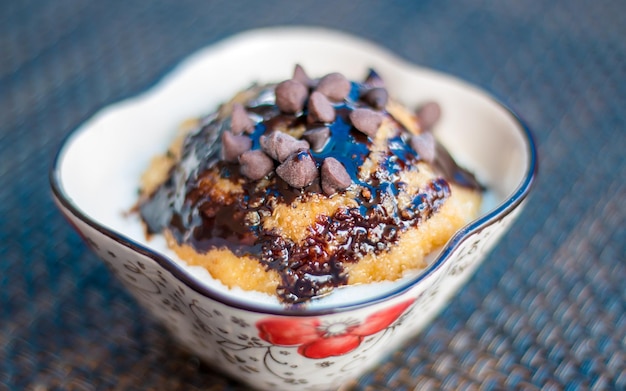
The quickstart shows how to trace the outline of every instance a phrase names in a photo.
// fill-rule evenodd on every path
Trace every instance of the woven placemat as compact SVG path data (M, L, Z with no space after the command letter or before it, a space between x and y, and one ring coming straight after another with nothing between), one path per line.
M626 163L626 42L625 3L621 1L426 1L298 1L191 1L175 2L36 0L0 2L0 390L242 390L238 382L224 377L181 348L134 301L74 233L53 205L47 179L52 158L63 137L102 106L136 94L153 84L185 56L234 33L256 27L297 24L326 26L356 34L385 46L410 61L459 76L493 93L520 113L536 134L540 158L540 175L526 211L464 289L428 329L349 387L355 390L481 389L626 390L626 230Z

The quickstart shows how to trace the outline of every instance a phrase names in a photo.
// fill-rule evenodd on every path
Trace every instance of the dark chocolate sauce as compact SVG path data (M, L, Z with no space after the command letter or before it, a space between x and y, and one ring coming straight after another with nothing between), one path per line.
M436 212L450 194L450 188L445 179L435 179L411 199L411 208L399 210L395 198L405 185L399 178L399 173L418 162L419 157L400 134L389 139L389 147L377 170L368 178L360 179L358 174L369 153L371 140L352 126L347 116L354 108L363 106L359 99L363 85L354 83L346 101L335 105L337 119L329 125L331 137L322 149L311 153L318 166L328 157L334 157L344 165L358 191L356 199L359 206L352 208L341 207L332 216L320 216L308 230L303 243L295 243L271 230L264 229L260 222L280 204L290 204L296 200L306 200L314 194L323 194L319 179L302 189L292 188L273 172L260 181L251 181L241 175L237 164L220 161L220 134L228 125L227 121L210 119L198 130L189 136L184 143L181 160L172 170L168 179L138 208L150 234L168 229L179 244L188 244L201 253L214 248L228 248L236 254L254 257L269 270L277 271L281 278L277 293L284 303L300 303L325 294L348 281L345 265L356 262L367 254L379 254L389 250L397 241L402 231L418 225ZM261 91L258 98L248 103L247 110L261 118L251 135L253 149L260 149L260 137L276 129L303 127L310 130L323 124L307 123L307 113L285 114L280 112L268 97L274 90L269 88ZM446 151L439 165L446 178L474 188L477 183L470 174L459 168ZM236 194L216 190L215 184L220 178L242 186L244 192Z

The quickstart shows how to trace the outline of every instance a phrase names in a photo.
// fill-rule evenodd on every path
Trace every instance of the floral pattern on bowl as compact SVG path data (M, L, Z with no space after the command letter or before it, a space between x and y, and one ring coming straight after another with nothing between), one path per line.
M344 355L356 349L366 337L376 334L389 328L415 300L411 299L379 311L369 316L362 322L352 318L348 318L331 321L327 321L320 317L288 319L272 317L257 322L256 326L259 330L259 336L264 340L275 345L288 346L297 346L299 355L309 358L318 359Z

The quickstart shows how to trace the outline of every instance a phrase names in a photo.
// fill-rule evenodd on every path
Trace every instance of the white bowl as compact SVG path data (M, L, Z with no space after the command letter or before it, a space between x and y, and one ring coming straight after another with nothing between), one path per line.
M328 389L358 376L407 339L420 331L443 307L468 278L521 211L536 173L536 151L529 131L512 112L484 92L456 78L409 64L371 43L338 32L311 28L272 28L243 33L201 50L187 59L147 92L103 109L68 136L58 154L50 176L55 201L67 219L138 300L152 314L161 321L184 346L227 373L259 389ZM456 233L422 272L351 301L314 306L297 310L270 304L207 282L193 269L183 266L159 240L148 242L138 221L127 214L136 201L139 178L153 156L166 150L179 123L188 118L206 114L252 82L273 82L290 76L295 63L302 64L311 76L338 71L358 81L372 68L382 75L391 94L410 107L431 99L440 103L443 113L435 134L461 164L474 172L489 189L480 217Z

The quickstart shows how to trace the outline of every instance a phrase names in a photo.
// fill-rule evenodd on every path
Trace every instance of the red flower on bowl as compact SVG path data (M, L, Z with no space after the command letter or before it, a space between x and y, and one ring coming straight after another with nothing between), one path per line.
M259 321L256 325L259 331L260 338L275 345L288 346L298 346L298 353L308 358L319 359L343 355L352 351L360 345L364 338L379 332L387 328L399 318L402 313L412 304L413 299L379 311L369 316L361 323L357 320L349 318L332 321L322 321L317 318L269 318Z

